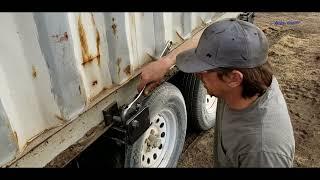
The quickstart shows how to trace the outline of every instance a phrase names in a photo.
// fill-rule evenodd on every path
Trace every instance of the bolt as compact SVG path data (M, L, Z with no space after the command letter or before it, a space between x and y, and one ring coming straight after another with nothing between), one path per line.
M117 116L113 116L113 120L117 122L121 122L121 117Z
M153 148L156 148L160 146L161 142L161 140L160 139L156 139L153 145Z
M135 128L139 127L139 121L135 120L133 120L131 124L133 128Z
M150 146L148 146L146 150L146 152L150 152L151 150Z
M150 134L153 135L154 135L155 131L152 129L151 128Z

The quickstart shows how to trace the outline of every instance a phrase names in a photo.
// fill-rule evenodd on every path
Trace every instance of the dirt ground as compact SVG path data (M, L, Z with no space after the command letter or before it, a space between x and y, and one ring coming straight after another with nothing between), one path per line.
M255 24L265 32L269 40L270 49L269 50L269 60L274 70L274 73L278 80L287 103L294 131L295 140L296 144L294 166L297 167L320 167L320 13L256 13ZM177 167L213 167L213 129L199 133L188 133L183 153Z

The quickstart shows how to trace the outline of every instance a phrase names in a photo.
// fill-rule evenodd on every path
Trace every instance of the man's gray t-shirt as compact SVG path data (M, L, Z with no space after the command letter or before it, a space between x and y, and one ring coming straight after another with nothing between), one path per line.
M295 148L295 144L292 126L288 112L286 103L280 89L277 81L275 77L273 77L272 83L265 93L246 109L239 111L230 109L220 98L218 102L215 135L215 143L216 157L215 162L217 167L292 167L293 163Z

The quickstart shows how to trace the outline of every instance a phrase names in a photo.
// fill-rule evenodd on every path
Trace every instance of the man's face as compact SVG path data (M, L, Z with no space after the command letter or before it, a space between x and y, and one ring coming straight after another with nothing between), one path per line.
M228 91L229 87L228 87L226 82L219 79L217 75L217 72L211 71L202 71L204 72L195 73L198 78L202 81L204 86L207 90L207 93L212 96L219 97L219 98L224 96Z

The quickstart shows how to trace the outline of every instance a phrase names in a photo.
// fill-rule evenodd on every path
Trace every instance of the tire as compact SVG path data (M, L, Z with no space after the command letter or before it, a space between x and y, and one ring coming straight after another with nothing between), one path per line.
M215 126L216 114L217 98L214 97L207 94L207 91L200 80L193 74L179 72L177 76L174 81L177 85L181 91L185 99L188 115L188 122L191 126L192 129L198 131L202 131L210 129Z
M155 90L147 99L144 104L149 107L151 127L131 146L127 146L126 150L125 167L176 167L177 163L182 152L185 140L187 125L187 113L185 103L183 96L177 87L167 82L165 82ZM148 144L152 146L148 149ZM151 140L153 136L155 140Z

